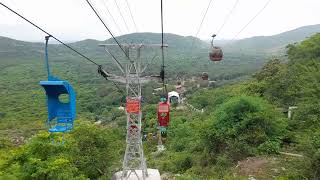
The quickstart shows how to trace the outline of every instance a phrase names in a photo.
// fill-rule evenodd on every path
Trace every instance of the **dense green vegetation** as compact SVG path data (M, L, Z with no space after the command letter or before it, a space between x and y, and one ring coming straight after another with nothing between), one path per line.
M184 112L176 112L174 122L171 123L169 136L167 144L168 149L159 159L155 159L155 164L159 164L159 169L164 169L169 172L185 174L186 179L217 177L232 178L232 174L237 173L237 169L233 169L237 162L252 156L263 157L273 157L279 160L275 163L268 169L279 168L287 169L277 173L255 175L261 178L272 178L277 177L287 179L315 179L319 178L319 131L320 127L318 105L320 58L319 54L320 48L320 33L297 45L288 45L288 52L289 62L283 63L277 59L270 60L267 64L248 81L211 90L201 90L193 94L189 94L189 100L194 106L205 109L205 114L197 115L184 116ZM288 120L286 114L282 114L283 109L287 109L290 106L297 106L292 119ZM279 152L288 152L302 154L303 158L291 157L285 157Z
M195 76L200 76L202 72L208 72L212 80L229 80L241 77L245 78L249 76L260 68L265 62L266 58L276 55L283 55L287 44L301 41L307 37L312 35L318 31L319 25L303 27L277 35L265 37L255 37L237 41L233 43L225 45L221 41L221 45L224 49L225 55L225 61L214 65L207 61L208 53L209 43L205 42L193 37L187 37L171 34L165 34L165 42L170 46L166 51L167 74L169 78L174 78L181 73L188 77ZM33 43L14 40L0 36L0 53L1 61L6 60L21 60L25 61L25 59L33 60L33 64L42 56L43 48L43 43ZM115 72L115 67L111 61L111 57L107 56L102 47L98 47L99 44L106 43L115 43L111 38L105 41L90 40L90 39L69 44L70 45L91 58L106 66L108 71ZM120 43L144 43L148 44L152 43L159 44L162 35L158 33L134 33L117 37ZM60 62L68 61L67 64L78 64L83 60L74 53L59 44L52 44L50 47L50 56ZM158 57L152 62L153 66L145 73L150 74L158 74L160 63L159 58L160 52L160 48L149 48L145 47L141 58L146 61L150 61L150 57L157 53ZM112 53L122 61L126 60L119 48L111 48ZM82 70L77 68L76 71L82 74ZM194 40L194 47L191 47Z
M62 145L56 144L52 144L50 136L47 132L42 132L33 137L27 144L13 152L12 154L3 165L6 171L3 177L6 178L31 179L68 179L73 178L77 179L96 178L100 176L110 176L110 171L121 165L120 161L117 161L122 153L123 145L121 133L109 128L100 128L88 123L80 123L74 131L66 136L67 141Z
M204 109L204 113L199 113L183 108L179 109L173 108L172 117L168 131L168 136L165 142L166 152L156 153L156 140L150 140L144 141L148 167L157 168L164 174L177 179L244 179L251 175L258 178L270 179L274 178L285 179L318 179L320 175L320 105L318 101L320 94L320 33L300 43L287 46L288 60L278 59L271 59L256 73L248 80L214 89L202 89L195 91L189 91L186 95L189 103L200 109ZM124 151L125 123L123 111L116 108L123 103L123 95L112 86L95 74L95 67L86 65L83 61L76 64L71 63L73 59L54 58L56 73L71 81L78 93L78 107L79 113L75 130L65 136L65 144L59 145L52 144L48 133L42 130L43 122L46 117L44 104L45 100L43 92L36 83L45 76L44 70L38 71L44 65L30 60L1 60L0 83L1 92L0 111L0 178L7 179L110 179L113 173L121 169L121 162ZM158 84L150 84L144 90L145 98L148 103L143 109L143 133L156 132L156 104L157 98L152 95L152 90ZM266 163L262 168L262 172L250 172L250 168L240 165L244 162L248 164L247 157L253 157ZM290 106L297 106L290 120L283 112ZM288 157L280 152L298 153L303 157ZM102 125L94 125L93 122L101 120ZM244 171L240 168L249 168Z

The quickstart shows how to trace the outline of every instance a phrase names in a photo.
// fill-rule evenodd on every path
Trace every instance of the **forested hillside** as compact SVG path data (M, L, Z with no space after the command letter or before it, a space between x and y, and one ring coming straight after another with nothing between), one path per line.
M320 97L320 34L316 34L300 43L287 45L287 57L272 58L260 55L242 62L237 54L227 53L224 62L212 65L205 61L206 55L199 59L200 68L193 63L179 63L180 57L169 59L177 62L167 64L172 73L181 70L198 74L214 66L220 70L211 74L218 73L227 76L244 71L248 76L257 66L251 67L247 64L257 61L264 66L247 80L211 89L204 89L187 91L187 102L200 109L204 109L204 113L195 112L186 108L172 108L171 119L167 138L164 144L167 150L155 154L157 141L144 139L148 167L158 168L165 179L247 179L251 177L258 179L318 179L320 175L320 105L318 101ZM65 143L61 145L52 144L44 125L46 117L45 94L37 83L46 77L42 58L28 54L12 57L13 53L9 52L10 56L1 56L0 87L0 179L110 179L113 173L121 169L121 164L124 152L125 124L124 112L117 108L124 102L124 95L111 84L100 77L96 72L96 68L77 58L62 55L68 50L59 49L59 45L52 45L53 57L53 72L69 80L75 87L78 99L77 106L79 112L74 131L65 135ZM158 97L152 95L152 89L159 86L155 83L146 85L143 93L147 102L143 108L143 133L154 133L156 129L156 104ZM29 53L34 51L26 44L3 38L0 42L6 41L10 46L24 48L21 52ZM292 118L288 119L286 111L291 106L296 106ZM92 40L86 40L84 44L97 44ZM40 43L34 43L35 47L39 46L37 51L43 47ZM189 45L192 40L171 35L175 38L187 39ZM74 44L80 48L89 48L84 45ZM167 55L172 58L179 53ZM99 62L105 62L102 56ZM175 46L182 46L178 42ZM102 123L93 124L98 121Z
M194 37L187 37L171 34L165 34L165 41L169 46L166 51L166 58L169 77L174 78L180 73L187 72L187 76L198 76L203 72L208 72L212 80L229 80L250 75L262 66L266 60L274 55L284 54L286 45L291 43L298 42L315 33L320 29L320 25L313 26L307 26L273 36L261 37L256 37L230 42L222 46L225 53L224 62L212 65L207 61L208 53L209 43ZM42 60L44 43L34 43L19 41L3 37L0 37L0 58L1 62L14 59L18 63L27 60L32 60L34 64ZM97 45L107 43L115 43L111 38L105 41L89 40L85 40L69 44L89 57L94 59L100 63L108 66L109 70L115 70L111 61L111 57L107 55L103 48ZM59 44L52 44L50 47L50 56L53 61L65 61L72 64L77 64L82 59L74 53ZM152 43L159 44L161 38L161 34L155 33L135 33L117 37L118 41L124 43ZM145 48L142 57L144 61L149 62L156 53L157 58L151 63L155 65L146 73L151 74L158 73L159 66L160 48ZM125 60L119 49L115 47L110 50L121 60Z

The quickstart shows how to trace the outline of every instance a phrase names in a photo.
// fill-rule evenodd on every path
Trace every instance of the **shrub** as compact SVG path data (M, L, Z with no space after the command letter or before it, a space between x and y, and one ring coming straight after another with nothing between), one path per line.
M276 154L280 152L280 143L277 141L267 141L259 145L258 149L260 153L265 154Z
M286 122L280 118L280 114L274 110L270 104L258 97L244 96L232 98L228 101L220 106L213 114L211 119L209 121L209 127L205 133L206 139L206 143L209 148L211 154L228 153L234 160L238 160L248 156L257 154L259 150L264 150L268 153L275 151L279 148L279 143L271 143L282 139L285 133Z
M86 179L85 177L96 179L101 176L111 176L112 172L112 168L120 160L119 153L113 149L120 149L118 140L120 134L114 130L98 128L91 124L84 122L78 125L72 133L65 135L65 144L52 144L48 132L42 132L33 137L28 143L17 150L0 169L0 173L2 171L14 176L20 179Z

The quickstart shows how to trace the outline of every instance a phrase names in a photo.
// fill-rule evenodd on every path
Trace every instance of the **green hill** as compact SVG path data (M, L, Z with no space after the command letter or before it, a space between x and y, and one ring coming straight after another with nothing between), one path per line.
M313 25L301 27L296 29L271 36L260 36L249 38L243 39L236 41L229 47L226 48L226 51L230 50L231 51L236 51L240 49L244 51L258 52L275 53L284 52L285 48L285 46L292 43L299 42L319 32L320 32L320 24L316 25Z
M300 43L288 45L286 62L276 58L269 61L249 80L212 89L201 89L189 91L185 95L189 104L204 111L200 112L187 108L184 104L176 105L172 104L170 110L170 123L163 140L166 150L157 153L157 140L153 138L143 139L145 155L148 167L158 168L165 179L193 179L319 179L320 175L320 105L319 101L320 77L320 33ZM125 113L117 108L125 98L107 82L93 73L87 72L82 64L78 65L57 61L59 69L58 73L72 82L77 92L78 117L73 131L65 135L65 143L60 145L52 144L49 133L45 132L44 125L46 117L45 96L37 82L45 76L40 64L35 64L30 61L2 68L0 72L0 140L0 179L110 179L112 174L120 170L124 152L125 136ZM156 100L143 105L143 122L142 131L145 135L157 132L157 122L156 111L159 97L155 96ZM149 89L149 84L144 90L143 96L148 98L152 96ZM290 106L296 106L290 119L286 111ZM101 121L99 125L92 122ZM36 134L26 140L32 134Z
M8 38L0 36L0 58L2 59L7 57L24 58L29 58L38 57L39 52L43 49L43 43L38 43L21 41ZM165 43L169 44L169 47L175 50L182 50L189 51L188 48L191 48L192 41L196 42L195 43L196 47L206 48L208 44L204 42L197 38L191 37L186 37L173 34L165 34ZM115 43L113 39L109 39L105 41L101 41L89 39L84 40L72 43L68 43L73 47L74 47L82 53L95 56L95 58L100 58L105 56L103 49L97 45L104 43ZM116 37L120 43L134 43L157 44L161 43L161 34L157 33L135 33ZM50 44L50 50L53 54L63 56L69 56L70 51L62 45L58 44Z
M173 34L165 34L165 41L169 46L165 52L165 61L169 77L174 78L179 74L188 71L187 76L198 76L203 72L208 72L211 79L216 80L229 80L249 75L261 67L267 59L274 55L283 55L285 46L290 43L298 42L315 33L320 31L320 25L315 25L311 26L307 26L273 36L255 37L236 41L224 48L224 61L220 63L216 64L209 62L208 57L208 49L210 45L206 42L191 36L186 37ZM18 62L29 60L33 63L38 63L42 59L44 43L34 43L15 40L8 38L0 37L0 61L7 61L2 64L7 64L8 60L13 65ZM109 61L112 59L105 53L103 48L98 46L100 43L114 43L113 39L109 39L105 41L100 41L89 39L72 43L70 45L82 53L101 64L106 65L109 71L115 71L115 65ZM50 44L50 57L53 62L66 62L76 64L83 59L60 44ZM161 41L161 34L157 33L134 33L117 37L120 43L152 43L159 44ZM155 74L159 73L160 63L159 58L160 52L160 48L144 48L142 55L143 60L149 61L156 53L158 56L152 63L154 64L146 74ZM110 49L119 60L125 60L123 53L116 46ZM193 50L191 47L194 41ZM15 63L12 59L16 60Z
M312 35L320 31L320 25L303 26L296 29L272 36L261 36L243 39L234 42L226 47L225 51L229 53L242 51L255 52L280 52L288 44L299 42ZM42 43L35 43L16 40L4 37L0 37L0 58L9 57L38 57L39 50L43 49ZM194 41L195 52L205 50L209 47L208 42L189 36L186 37L173 34L165 34L165 41L169 46L170 53L175 53L176 51L190 52L192 42ZM112 38L105 41L101 41L89 39L69 44L86 54L92 55L97 58L104 57L103 49L97 46L102 43L115 43ZM133 33L131 34L123 35L116 38L122 43L142 43L149 44L147 43L159 44L161 41L161 34L157 33ZM70 52L61 45L52 45L52 51L61 55L68 55Z

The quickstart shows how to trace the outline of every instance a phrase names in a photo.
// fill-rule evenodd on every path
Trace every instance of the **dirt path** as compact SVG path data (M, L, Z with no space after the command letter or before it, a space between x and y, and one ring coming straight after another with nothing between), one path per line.
M252 180L254 179L261 180L277 179L277 177L282 176L287 174L291 166L297 162L300 162L304 160L302 157L295 157L284 155L275 155L277 156L268 157L262 156L264 157L252 157L248 158L245 160L239 161L237 165L234 170L234 172L236 176L247 177Z

